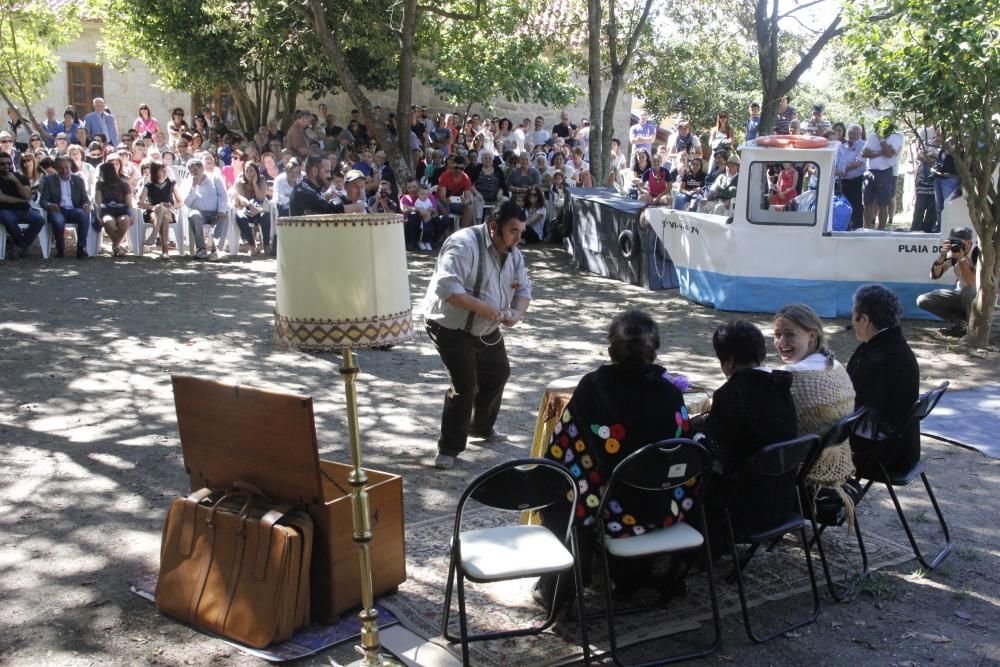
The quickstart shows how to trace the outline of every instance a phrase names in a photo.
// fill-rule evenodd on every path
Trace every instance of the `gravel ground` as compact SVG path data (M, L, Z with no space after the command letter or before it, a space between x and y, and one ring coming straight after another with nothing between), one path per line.
M338 357L289 352L271 345L275 262L244 258L218 263L101 258L85 261L31 259L0 263L0 379L0 663L22 665L145 664L259 664L258 660L158 615L152 605L127 592L127 578L156 570L161 526L170 500L187 488L171 395L170 372L192 373L305 393L314 397L318 438L324 458L349 462ZM425 334L385 352L362 352L359 394L366 465L403 475L407 522L451 512L464 485L477 473L504 459L527 452L541 390L553 378L588 371L605 360L603 332L614 313L631 306L648 310L661 325L665 346L659 362L711 388L724 380L711 353L710 331L729 315L694 305L673 292L653 292L577 272L566 254L549 247L525 252L536 290L529 317L507 337L513 369L498 427L513 436L510 448L472 448L452 471L440 472L426 466L434 447L446 375ZM998 534L1000 463L982 454L924 439L930 474L957 544L952 556L933 574L919 572L915 561L875 574L850 604L835 604L827 597L818 623L758 647L747 642L738 617L726 618L723 650L708 660L742 664L1000 664L1000 540ZM998 360L993 351L969 352L936 335L932 323L907 322L905 330L920 360L924 389L949 378L955 389L997 380ZM904 541L884 491L869 500L865 528ZM429 256L410 254L411 292L418 303L433 265ZM829 321L827 329L839 358L846 359L856 344L844 321ZM934 537L926 501L908 489L904 496L920 533ZM307 663L349 658L350 651L341 648ZM806 602L801 596L786 602L772 617ZM746 316L768 330L768 316Z

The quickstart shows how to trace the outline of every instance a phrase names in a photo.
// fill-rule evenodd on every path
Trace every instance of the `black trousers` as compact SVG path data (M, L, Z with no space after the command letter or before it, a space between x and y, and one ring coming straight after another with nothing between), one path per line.
M511 371L503 339L499 331L481 338L459 330L445 328L434 322L428 322L426 329L449 373L451 385L445 396L438 447L439 453L455 456L464 451L469 434L488 435L492 430L499 412L504 388Z
M856 178L841 180L843 194L851 205L852 209L852 214L849 229L856 229L863 226L863 196L862 198L864 176L860 176Z
M910 232L924 232L931 233L936 231L937 222L937 214L935 200L933 194L917 194L915 198L915 207Z

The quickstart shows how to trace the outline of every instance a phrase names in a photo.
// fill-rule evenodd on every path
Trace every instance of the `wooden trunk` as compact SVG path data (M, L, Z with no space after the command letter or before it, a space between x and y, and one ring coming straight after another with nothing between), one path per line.
M174 395L184 461L192 491L202 488L227 489L240 480L258 487L274 501L305 506L314 520L316 534L310 581L313 619L326 623L361 602L360 569L357 546L353 540L351 489L347 480L352 466L319 459L311 397L224 383L190 376L173 375ZM373 537L370 548L373 571L373 589L376 596L391 590L406 580L401 476L366 469Z

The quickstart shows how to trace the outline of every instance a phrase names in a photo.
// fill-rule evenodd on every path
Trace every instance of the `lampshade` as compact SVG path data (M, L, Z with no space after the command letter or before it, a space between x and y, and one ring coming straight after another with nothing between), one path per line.
M411 308L402 216L395 214L337 214L279 218L277 293L275 315L275 341L280 345L311 351L338 351L345 345L355 348L382 346L406 340L412 333Z

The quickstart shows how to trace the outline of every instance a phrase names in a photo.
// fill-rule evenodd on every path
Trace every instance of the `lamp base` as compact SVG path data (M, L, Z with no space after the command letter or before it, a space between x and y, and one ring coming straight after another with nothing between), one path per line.
M377 662L373 662L365 657L362 658L354 662L349 663L342 667L405 667L403 663L391 656L383 655L377 655Z

